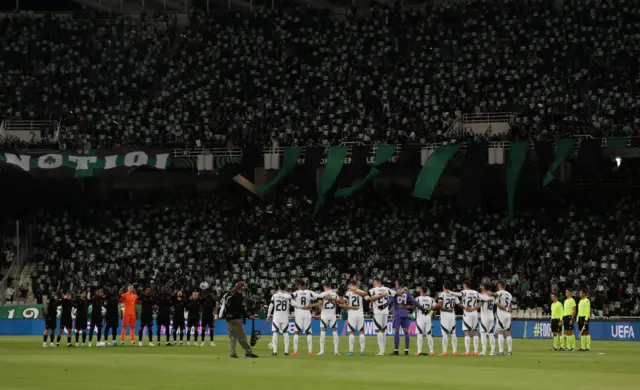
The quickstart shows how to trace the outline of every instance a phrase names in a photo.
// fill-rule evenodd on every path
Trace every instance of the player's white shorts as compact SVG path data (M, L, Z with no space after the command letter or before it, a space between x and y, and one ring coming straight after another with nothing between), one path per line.
M493 334L495 330L495 320L494 316L490 315L491 316L482 316L481 314L479 324L479 328L480 332L481 332L489 334Z
M333 329L337 329L337 320L336 316L331 317L329 316L321 316L321 328L327 329L331 328Z
M441 316L441 325L443 336L446 332L446 334L455 334L456 323L456 319L454 314L452 313L442 313Z
M300 333L311 334L311 317L309 316L295 316L294 318L295 326L295 330L299 332Z
M363 314L353 314L349 313L348 316L348 323L349 331L352 332L358 331L359 332L363 332L364 330L364 318Z
M289 332L289 321L288 317L280 318L275 318L274 316L272 323L272 332L284 334Z
M465 332L469 332L477 330L478 324L478 314L475 312L471 313L466 311L463 315L462 321L463 329Z
M388 313L382 313L378 314L374 314L373 317L374 324L376 331L386 331L389 316Z
M497 328L500 332L500 330L505 331L510 331L511 329L511 313L499 310L498 309L497 316Z
M431 317L426 315L424 316L419 316L416 318L416 322L417 332L418 332L424 335L431 335L432 333L432 324Z

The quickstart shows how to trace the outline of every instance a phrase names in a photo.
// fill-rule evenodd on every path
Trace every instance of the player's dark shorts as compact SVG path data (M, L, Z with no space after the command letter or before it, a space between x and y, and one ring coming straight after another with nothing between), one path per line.
M73 325L73 319L71 318L61 318L60 323L60 329L69 329L69 330L74 328Z
M98 328L102 328L103 324L103 322L102 318L91 318L90 329Z
M551 322L551 332L554 333L560 333L562 330L562 326L561 319L552 319Z
M157 315L156 322L157 326L163 326L168 329L171 323L171 320L169 315L164 315L166 316L159 315L158 317Z
M151 316L142 316L140 322L140 327L146 327L151 328L153 325L153 317Z
M45 323L45 329L52 330L58 329L57 328L57 318L55 317L51 317L53 318L46 318Z
M117 317L113 317L111 318L106 318L105 324L105 328L118 328L119 319Z
M203 329L206 325L207 326L214 329L215 325L214 317L210 316L212 317L203 317L201 322Z
M183 318L173 319L173 329L185 329L185 319Z
M567 331L571 331L574 329L574 325L570 324L570 322L572 318L572 316L564 316L563 318L564 330Z
M88 318L85 318L77 317L75 321L75 329L78 330L86 330L87 328Z
M198 318L188 318L187 324L187 328L190 329L193 327L197 328L200 324L200 319Z
M589 323L586 319L586 317L578 317L578 327L580 331L589 331Z

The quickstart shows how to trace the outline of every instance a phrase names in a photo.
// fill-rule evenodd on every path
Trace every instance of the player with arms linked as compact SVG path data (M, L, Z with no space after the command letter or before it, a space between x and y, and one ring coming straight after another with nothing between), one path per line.
M60 306L62 307L60 325L57 337L56 346L59 346L63 330L67 331L67 347L72 347L74 346L71 341L73 330L73 321L72 316L73 306L73 302L71 293L67 293L61 301Z
M88 346L91 347L92 343L94 329L97 329L97 342L100 343L102 334L103 321L103 317L104 297L102 290L97 290L92 296L90 301L91 307L91 318L89 332L89 339Z
M432 334L432 329L431 312L432 308L436 306L436 301L428 295L428 288L424 286L420 288L420 295L416 299L416 307L418 308L416 316L417 340L417 351L416 356L421 356L425 355L423 352L423 337L426 336L427 338L430 356L434 356L434 342Z
M339 336L337 328L337 321L336 310L338 306L335 301L338 299L338 295L332 290L330 283L324 283L323 285L324 291L318 295L316 303L305 306L306 309L310 309L316 307L321 307L321 313L320 351L317 356L323 356L326 338L326 332L328 328L332 328L332 332L334 347L334 355L337 356L339 355L338 349L339 345Z
M198 345L197 341L199 333L198 328L200 326L201 316L201 302L198 291L193 290L191 298L190 296L187 306L188 313L187 320L187 345L189 346L192 344L190 343L192 327L194 330L194 346Z
M105 306L106 310L105 321L105 343L109 342L108 341L108 335L110 329L113 338L112 345L114 346L116 345L117 333L119 318L119 295L116 287L114 285L105 298Z
M58 293L54 293L45 303L44 307L45 313L45 328L43 338L43 348L47 346L47 336L50 340L50 347L54 347L54 340L57 327L57 309L61 302L61 295Z
M141 346L143 345L142 339L143 339L144 330L146 327L149 341L149 346L153 347L154 345L152 336L153 336L152 330L153 324L153 312L156 301L152 294L151 288L147 287L142 295L138 298L137 303L141 305L141 317L140 326L138 334L138 345Z
M74 305L76 311L75 328L76 332L75 337L75 346L78 347L79 339L79 334L82 333L82 346L84 347L86 342L88 317L89 300L87 298L87 291L82 291L80 297L75 300Z
M157 335L158 345L161 345L161 332L163 328L166 336L166 345L171 346L170 340L171 330L171 313L172 299L171 295L167 292L166 288L162 288L164 289L159 293L156 301L157 309L156 323L157 327Z
M216 299L211 291L206 291L207 284L203 292L203 296L201 300L202 306L202 319L201 323L202 325L201 346L204 346L206 331L208 328L210 340L210 346L213 347L215 346L214 340L215 318L215 314L217 311Z

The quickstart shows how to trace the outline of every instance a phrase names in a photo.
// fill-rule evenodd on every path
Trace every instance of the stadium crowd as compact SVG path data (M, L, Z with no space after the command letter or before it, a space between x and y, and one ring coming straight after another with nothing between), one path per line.
M223 145L252 136L283 145L334 144L344 141L379 142L426 142L443 137L453 120L461 114L471 112L514 112L511 136L518 139L542 136L635 134L638 129L638 59L634 51L640 43L640 9L631 1L502 1L477 0L428 2L422 9L381 6L363 10L352 9L343 18L308 8L257 9L253 12L208 13L194 9L187 27L177 27L175 18L161 14L132 19L122 16L104 16L85 11L73 18L22 15L6 17L0 22L0 117L62 120L61 146L90 143L96 147L130 144L153 146Z
M426 284L435 293L445 278L454 281L453 289L460 290L464 279L471 279L475 286L505 280L521 308L547 308L551 291L588 289L599 315L628 315L640 313L640 270L637 245L640 224L636 217L640 204L635 197L579 196L564 204L524 213L508 224L502 224L503 213L478 210L462 212L446 199L430 202L401 199L397 189L385 195L361 195L330 206L321 223L311 217L313 206L290 191L283 192L265 206L221 190L212 195L140 194L113 199L105 203L80 204L43 215L37 232L40 263L33 277L32 287L37 298L51 291L76 291L106 287L119 287L133 280L137 285L192 291L204 280L219 293L230 289L232 281L241 279L247 282L258 300L266 302L278 284L300 279L309 280L309 288L320 291L327 280L343 287L351 278L368 287L376 276L390 283L400 276L414 289Z

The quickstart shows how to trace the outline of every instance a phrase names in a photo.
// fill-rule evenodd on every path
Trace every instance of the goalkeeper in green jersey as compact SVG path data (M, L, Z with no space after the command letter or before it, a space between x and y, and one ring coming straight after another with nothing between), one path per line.
M578 306L578 327L579 331L581 348L578 350L589 352L591 347L591 339L589 331L589 321L591 313L590 301L586 295L585 289L581 289L579 293L580 300Z

